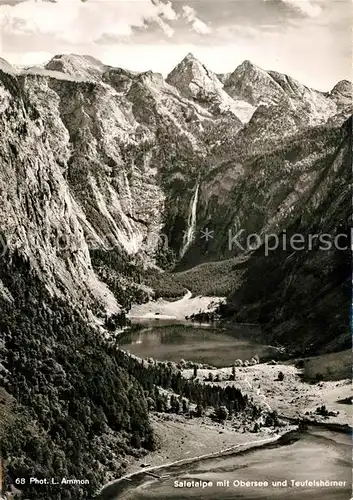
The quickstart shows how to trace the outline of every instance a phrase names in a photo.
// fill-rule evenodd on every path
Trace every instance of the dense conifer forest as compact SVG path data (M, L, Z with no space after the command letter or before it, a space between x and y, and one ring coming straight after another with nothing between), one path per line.
M124 470L124 458L130 455L137 455L154 446L153 436L148 420L146 399L139 383L123 369L94 329L88 326L79 314L72 309L63 301L51 298L32 272L28 263L18 254L14 254L11 259L1 256L0 277L8 292L8 299L0 298L1 317L0 322L1 341L0 364L0 380L5 394L13 397L12 404L7 403L9 398L3 398L3 403L8 405L2 422L1 443L1 453L6 462L6 483L12 483L17 478L27 478L34 476L41 478L51 478L74 477L80 479L89 479L90 484L84 488L73 486L67 488L24 484L23 488L27 499L87 499L106 479L109 471L117 475Z
M217 419L244 412L255 417L258 409L235 387L220 387L215 384L204 384L198 380L183 378L180 369L174 364L140 360L116 348L114 339L107 340L63 300L52 298L40 283L30 265L18 251L10 256L6 254L0 257L0 279L2 283L0 328L1 336L0 350L1 418L0 447L6 470L5 483L9 488L11 484L24 491L29 500L55 498L59 500L84 499L90 498L104 482L123 473L130 456L138 457L155 447L154 436L148 420L148 411L184 413L190 417L202 415L207 408L212 408ZM65 477L89 480L89 485L29 485L29 477L48 478L58 481ZM190 412L190 403L195 408ZM168 390L172 397L166 396ZM25 479L25 485L19 481Z

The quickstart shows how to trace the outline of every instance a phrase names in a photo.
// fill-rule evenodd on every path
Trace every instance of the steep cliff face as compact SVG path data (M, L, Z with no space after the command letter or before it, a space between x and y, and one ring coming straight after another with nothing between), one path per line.
M28 484L29 498L84 498L110 477L106 474L124 470L122 458L154 447L144 394L136 379L121 368L122 358L86 323L132 304L132 283L144 277L141 269L162 262L177 262L186 267L205 261L241 256L241 272L232 261L216 263L207 280L222 280L222 271L238 278L223 314L235 320L262 322L268 341L279 342L306 353L347 347L348 274L349 264L347 252L314 250L296 253L276 251L263 258L263 245L255 252L245 241L249 234L312 232L345 233L350 206L351 121L339 128L351 112L351 84L342 81L326 94L309 89L285 75L263 71L247 61L229 75L216 76L190 54L166 79L153 72L138 73L107 66L88 56L60 55L45 66L20 70L0 59L0 351L1 406L11 406L8 427L1 437L12 478L33 475L90 478L90 486L85 492L78 486L71 495L46 487L40 491ZM144 301L146 287L134 284ZM193 270L188 279L196 282L199 270ZM245 232L236 242L231 237L241 229ZM160 248L168 237L168 249Z
M316 127L293 136L271 151L264 151L260 154L245 152L232 160L227 161L217 169L205 177L200 189L198 216L199 228L208 228L214 232L212 240L198 239L199 258L203 256L215 259L220 256L227 258L249 251L257 237L261 239L266 235L284 229L297 214L311 196L313 188L321 177L323 167L333 156L340 140L339 128ZM257 235L250 243L248 239L253 232ZM233 237L239 232L239 237L232 242Z
M228 258L248 250L246 240L248 235L256 233L261 239L265 233L275 232L286 227L308 199L321 174L323 166L332 157L340 141L340 127L351 113L352 85L348 82L339 82L331 92L323 93L308 88L285 75L271 71L267 72L246 61L230 75L223 75L224 88L232 97L246 100L257 108L250 120L235 134L219 133L219 140L214 143L210 151L210 167L202 178L198 204L198 222L196 243L184 257L192 265L202 260ZM241 246L231 243L231 235L235 235L239 229L243 231L240 239ZM210 238L205 237L204 229L212 231Z
M69 136L54 107L37 108L35 100L57 101L56 97L47 86L38 89L38 93L35 98L28 91L26 79L21 79L10 73L1 72L1 102L2 112L0 118L1 163L0 176L1 192L0 215L3 252L12 252L15 248L20 249L22 253L36 270L51 293L61 295L68 294L76 299L80 297L88 302L93 295L100 301L105 294L109 300L109 307L116 311L118 307L109 291L98 281L91 268L88 248L75 207L76 203L64 178L64 168L69 156Z
M352 107L352 83L346 80L342 80L336 84L328 95L336 104L337 108L337 112L335 116L330 120L334 123L340 123L351 113Z
M54 58L43 70L37 69L19 73L4 64L0 75L1 137L1 230L10 251L18 247L30 261L53 294L67 294L76 299L96 299L114 312L119 307L111 294L92 271L89 252L93 248L108 249L114 247L123 255L145 254L151 258L158 245L158 237L161 230L165 196L160 178L172 169L176 143L185 148L187 158L204 157L204 147L198 136L198 127L189 118L189 113L201 114L203 119L210 117L200 107L192 106L158 76L151 73L141 75L110 69L96 82L101 65L76 57ZM186 165L175 169L175 175L179 175Z
M295 214L285 227L286 245L282 244L284 234L277 231L281 244L266 255L264 245L251 255L242 284L234 291L224 311L225 316L241 321L255 321L264 325L263 335L270 341L287 345L299 354L315 354L334 350L349 349L351 342L349 334L349 318L351 279L351 238L349 224L351 213L351 179L352 119L344 124L337 139L337 145L333 153L328 155L321 163L321 167L315 182L311 187L310 194L302 205L296 209ZM306 239L305 250L295 251L289 242L293 235L300 235ZM326 243L322 244L318 238L325 234Z

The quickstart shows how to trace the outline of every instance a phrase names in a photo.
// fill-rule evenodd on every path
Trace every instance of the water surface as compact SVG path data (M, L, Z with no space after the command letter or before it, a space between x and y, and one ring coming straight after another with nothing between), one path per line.
M216 328L208 325L186 324L176 324L170 325L156 322L143 326L140 330L127 332L121 338L119 344L121 348L141 357L178 362L182 359L195 362L208 364L216 367L229 366L237 359L248 360L257 355L262 359L274 356L276 352L273 348L259 344L251 339L258 330L254 327L241 325L226 329Z
M125 480L120 483L109 486L99 498L103 500L226 500L234 500L238 499L257 500L287 499L296 500L349 500L351 491L351 435L312 427L308 432L292 434L291 439L285 438L282 443L268 445L236 454L201 460L194 463L169 467L155 472L166 478L160 479L151 478L142 472L132 477L130 482ZM338 481L346 482L346 486L317 487L303 486L293 487L290 480L301 481L309 480ZM213 481L213 486L202 489L196 488L177 488L174 481ZM245 481L268 481L269 487L233 487L234 480ZM218 481L229 482L229 486L216 485ZM288 481L286 487L284 481Z

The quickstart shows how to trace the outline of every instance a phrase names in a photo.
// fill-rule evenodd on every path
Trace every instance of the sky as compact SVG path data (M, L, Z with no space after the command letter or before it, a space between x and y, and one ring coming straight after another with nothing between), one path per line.
M329 90L342 78L352 79L351 38L352 0L5 0L0 0L0 56L12 64L23 65L40 64L49 60L56 54L68 53L89 54L108 64L137 71L152 70L167 75L190 51L211 70L218 73L231 72L246 59L263 68L284 72L310 86L322 90Z

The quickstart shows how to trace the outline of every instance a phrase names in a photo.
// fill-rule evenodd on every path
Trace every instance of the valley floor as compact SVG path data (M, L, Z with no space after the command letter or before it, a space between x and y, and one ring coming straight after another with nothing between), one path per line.
M208 416L191 419L184 415L152 413L151 420L159 446L157 450L130 464L126 471L127 475L142 470L210 454L223 452L229 448L247 446L266 439L273 439L291 429L298 419L306 418L310 421L342 425L351 425L353 414L352 405L339 403L352 397L351 380L316 382L309 383L302 380L303 371L288 363L272 362L235 368L235 380L230 380L232 373L232 367L208 369L198 368L196 377L205 384L234 385L250 397L257 406L272 411L277 411L280 417L284 418L283 427L275 428L260 427L258 432L254 432L254 421L228 420L224 423L216 423ZM216 297L193 297L189 290L182 299L171 302L161 299L144 304L133 306L129 315L131 319L171 319L181 321L187 316L203 311L212 310L221 299ZM181 374L186 378L194 378L194 369L184 369ZM315 411L324 405L331 415L324 417ZM283 375L283 381L277 377L281 371ZM213 382L208 381L211 372Z
M215 383L223 385L233 384L249 395L259 406L278 411L280 416L291 418L306 418L312 421L344 425L351 425L353 413L351 405L338 402L352 396L352 388L350 379L336 382L323 382L311 384L301 381L300 370L291 365L285 364L258 364L260 365L236 368L236 381L223 380L228 378L231 373L232 368L208 369L198 369L198 377L202 380L211 372L214 378L218 375L220 381ZM237 425L232 421L228 421L224 424L216 423L208 417L190 419L182 415L158 414L152 414L152 424L159 443L158 449L130 465L126 473L141 471L143 466L154 467L173 462L219 452L234 446L248 444L275 437L288 431L294 425L290 423L276 430L262 427L257 433L252 432L253 423L248 425L241 423ZM316 409L322 405L326 406L327 410L339 414L325 418L315 413ZM184 370L183 375L188 378L193 376L193 370ZM277 380L280 370L284 376L283 382Z
M305 417L312 420L344 425L352 423L353 411L352 405L339 403L339 401L352 397L352 388L351 379L313 383L308 383L301 380L301 370L292 365L279 363L272 365L267 363L244 367L236 367L236 381L225 380L231 375L232 367L209 370L205 369L198 369L198 375L201 379L208 376L211 371L214 379L218 375L220 380L217 384L225 385L232 384L240 388L242 392L252 397L255 403L261 406L267 406L272 410L276 410L280 416L291 418L301 418ZM328 411L338 412L337 416L332 416L325 418L315 414L316 409L324 404ZM188 378L192 377L193 369L183 370L183 375ZM283 373L283 381L278 380L279 371Z
M252 433L249 429L241 431L233 427L231 422L220 424L215 423L208 417L203 417L190 419L182 415L154 414L151 420L152 426L159 444L158 449L130 465L126 473L132 473L140 471L145 467L157 467L161 465L213 454L219 453L232 448L242 447L246 445L254 445L258 441L274 438L289 430L290 426L276 430L270 429L262 429L257 433Z

